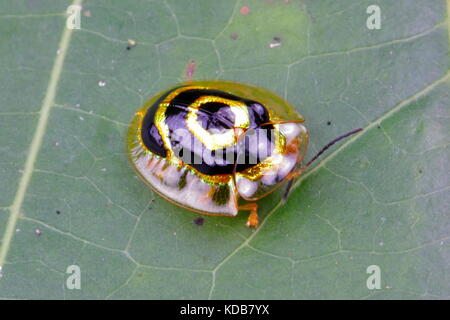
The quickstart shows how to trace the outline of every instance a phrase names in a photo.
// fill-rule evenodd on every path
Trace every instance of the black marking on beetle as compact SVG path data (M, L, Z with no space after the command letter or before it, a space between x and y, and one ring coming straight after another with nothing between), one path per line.
M187 177L188 171L189 170L185 170L183 174L182 174L178 183L178 186L181 191L186 186L187 182L186 175Z
M167 151L163 143L162 138L158 130L155 125L154 120L156 112L160 104L169 94L175 90L179 89L181 87L177 87L166 92L151 106L147 110L143 120L141 130L141 134L142 140L146 148L153 153L162 157L166 157Z
M187 115L189 114L189 106L203 96L214 96L245 104L249 113L249 127L255 130L266 129L267 133L268 146L272 146L270 133L273 128L271 124L262 126L262 124L270 122L270 118L267 109L260 103L256 101L241 98L223 91L211 89L189 89L180 93L172 99L165 113L166 118L165 121L169 129L169 139L171 142L172 151L176 151L176 156L200 172L207 175L230 174L234 172L235 164L238 157L243 151L239 151L235 148L223 148L221 153L225 157L218 159L213 155L214 161L209 161L205 157L210 153L214 154L216 152L208 150L188 128L186 122ZM198 107L197 114L197 121L205 130L214 129L220 132L234 127L235 117L228 104L217 102L207 102ZM240 172L255 165L263 160L272 153L272 148L268 154L264 154L264 158L258 159L258 161L250 163L238 164L236 168L237 172ZM175 133L180 129L184 130L189 133L187 136L180 137ZM244 154L248 155L250 146L245 144ZM235 153L230 157L225 156L229 152Z
M235 171L240 172L256 165L272 154L273 150L272 135L274 128L272 124L262 124L270 122L270 116L265 106L256 101L245 99L223 91L212 89L188 89L176 95L170 102L165 112L165 122L169 130L169 138L171 145L169 146L177 157L201 173L208 175L231 174ZM190 111L189 106L203 96L214 96L246 104L249 115L249 128L257 131L263 129L268 131L266 137L269 148L268 153L257 157L257 161L251 161L240 163L235 167L236 160L244 154L249 159L249 143L243 145L245 150L230 147L221 149L225 159L218 159L213 155L212 162L205 159L205 151L210 152L187 127L186 118ZM205 130L211 129L224 130L233 128L235 119L229 105L217 102L207 102L198 107L197 114L197 120ZM147 149L153 153L165 158L168 151L165 146L162 137L155 124L155 115L162 101L172 92L184 86L180 86L165 93L148 109L144 117L141 132L142 140ZM177 133L178 129L183 129L189 135L181 137ZM230 157L224 156L231 150L235 154Z
M230 189L228 185L220 185L218 186L217 186L213 193L212 200L216 205L220 206L224 205L229 201L230 197Z

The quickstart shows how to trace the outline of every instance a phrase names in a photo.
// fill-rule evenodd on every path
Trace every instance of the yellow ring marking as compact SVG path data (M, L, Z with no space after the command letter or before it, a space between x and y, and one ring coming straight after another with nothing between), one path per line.
M245 103L216 96L202 96L189 106L190 111L187 117L187 126L191 133L196 137L210 150L222 149L229 146L233 146L236 142L237 138L233 129L228 129L222 133L212 132L205 130L197 120L199 108L204 104L212 102L222 103L229 106L231 111L234 113L235 117L233 128L240 128L247 129L250 124L248 109Z

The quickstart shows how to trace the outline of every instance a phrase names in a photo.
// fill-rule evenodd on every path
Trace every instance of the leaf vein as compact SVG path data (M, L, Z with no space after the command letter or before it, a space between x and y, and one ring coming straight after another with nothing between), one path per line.
M53 104L65 58L69 47L73 30L65 28L65 24L59 44L61 54L57 55L52 69L45 97L42 103L40 115L28 152L28 156L25 163L24 172L19 181L19 185L14 198L10 211L10 215L8 219L6 229L4 233L0 250L0 268L3 266L13 238L15 228L29 183L34 169L34 165L44 137L51 108ZM74 0L72 5L81 5L83 0Z

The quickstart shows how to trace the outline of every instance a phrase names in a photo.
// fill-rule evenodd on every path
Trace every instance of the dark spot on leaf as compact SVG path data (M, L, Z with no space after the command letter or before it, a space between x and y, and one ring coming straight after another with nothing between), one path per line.
M194 218L193 223L198 226L203 226L205 220L203 219L205 218L200 217L195 219Z
M236 33L232 33L230 36L230 37L232 40L236 40L238 38L238 34Z
M280 46L282 41L281 37L277 36L275 36L272 38L272 42L269 45L270 48L275 48Z
M327 125L331 125L331 121L327 121Z
M58 214L62 213L58 210L56 210L56 214L60 215Z

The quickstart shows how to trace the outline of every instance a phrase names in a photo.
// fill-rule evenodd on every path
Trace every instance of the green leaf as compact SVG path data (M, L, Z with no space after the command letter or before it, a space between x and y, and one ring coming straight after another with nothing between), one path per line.
M174 0L84 0L80 30L67 30L65 12L71 1L6 0L0 3L0 88L0 180L0 298L78 298L225 299L280 299L449 298L450 225L449 212L449 109L450 99L448 2L443 0L289 0L194 0L190 1ZM261 226L255 231L245 228L246 211L235 218L205 216L202 227L192 222L200 216L176 207L154 194L133 174L125 152L125 137L128 123L136 109L156 92L184 80L187 67L195 61L194 79L228 79L256 84L278 93L296 106L305 118L310 134L309 158L334 137L361 126L365 130L330 149L313 168L298 179L288 201L282 206L279 193L261 201ZM374 4L381 8L381 30L367 29L367 6ZM66 284L70 264L81 267L81 289L69 289ZM370 265L380 266L381 289L369 290L366 284ZM127 49L128 38L136 41L137 45Z

